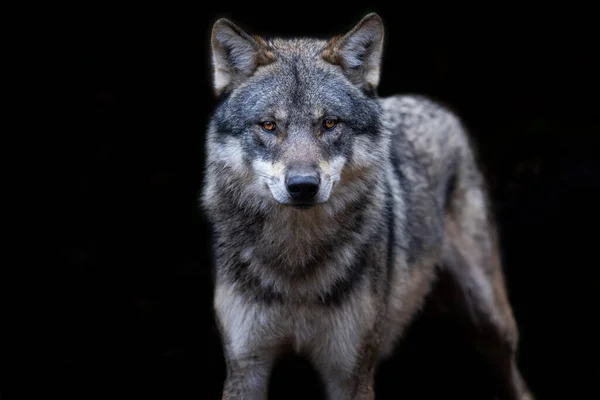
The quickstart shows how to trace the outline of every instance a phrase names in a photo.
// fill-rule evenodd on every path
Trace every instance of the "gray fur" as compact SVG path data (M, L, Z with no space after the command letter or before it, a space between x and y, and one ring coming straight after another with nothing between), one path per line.
M518 333L504 289L493 229L482 179L462 125L455 115L429 100L415 96L398 96L382 99L376 96L384 28L378 15L369 14L347 34L328 41L308 39L266 40L248 35L227 20L218 20L213 29L213 56L215 93L223 97L208 127L206 181L201 204L213 227L216 270L215 309L228 362L223 398L265 398L269 374L274 360L287 346L308 357L323 376L331 399L373 399L373 377L377 361L390 354L433 284L439 267L449 271L471 311L473 324L490 329L493 346L504 346L501 358L511 368L498 373L507 398L531 398L514 362ZM311 208L296 208L286 190L285 176L303 170L319 175L320 187ZM268 132L260 126L265 119L276 122L276 129ZM338 122L332 130L324 129L323 118L333 118Z

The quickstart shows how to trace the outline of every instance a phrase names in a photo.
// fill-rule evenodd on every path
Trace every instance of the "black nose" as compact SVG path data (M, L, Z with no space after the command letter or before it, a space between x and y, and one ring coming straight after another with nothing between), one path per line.
M319 182L318 177L313 176L309 175L298 175L294 176L290 176L286 181L288 191L290 195L294 200L301 201L309 201L315 197L319 189Z

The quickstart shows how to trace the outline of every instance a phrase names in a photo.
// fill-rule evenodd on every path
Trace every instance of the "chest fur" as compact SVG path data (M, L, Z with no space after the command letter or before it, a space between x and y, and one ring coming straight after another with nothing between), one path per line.
M268 304L252 301L236 291L230 284L219 285L215 293L215 309L222 328L226 333L229 351L236 356L242 356L262 351L268 346L274 353L279 349L291 347L296 353L305 355L317 362L332 362L351 365L356 356L358 345L372 329L383 306L369 291L366 284L358 289L354 296L348 301L337 307L278 304Z

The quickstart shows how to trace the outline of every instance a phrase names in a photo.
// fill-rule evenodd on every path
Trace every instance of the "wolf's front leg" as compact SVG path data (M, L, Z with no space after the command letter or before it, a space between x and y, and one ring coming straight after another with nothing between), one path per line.
M372 373L365 375L359 375L355 377L350 376L336 377L332 374L324 376L328 398L334 400L374 400L374 393L373 384L374 378Z
M352 340L342 334L324 342L324 346L320 346L314 360L317 368L321 373L329 399L336 400L374 400L374 379L375 369L379 356L379 341L376 334L370 332L361 336L358 340Z
M243 399L254 400L263 400L267 399L268 383L273 361L273 357L267 352L243 356L238 356L234 358L230 356L226 356L227 374L223 389L222 399L233 400Z
M278 336L274 334L275 330L269 317L274 311L262 303L252 301L243 295L234 290L232 286L222 284L217 286L215 298L215 309L223 346L227 370L227 375L224 385L222 398L231 400L246 399L267 399L268 383L272 367L276 354Z

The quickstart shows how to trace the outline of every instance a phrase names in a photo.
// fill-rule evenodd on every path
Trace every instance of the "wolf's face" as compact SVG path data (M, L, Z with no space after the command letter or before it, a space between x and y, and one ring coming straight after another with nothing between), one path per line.
M226 169L244 177L242 185L247 185L253 192L278 203L303 208L327 202L338 185L343 184L346 178L363 172L377 165L382 146L380 109L374 94L378 83L383 31L381 21L377 15L368 15L349 34L326 41L299 39L266 41L257 37L252 37L227 20L218 20L213 27L212 42L215 92L224 97L213 116L209 144L209 154Z

